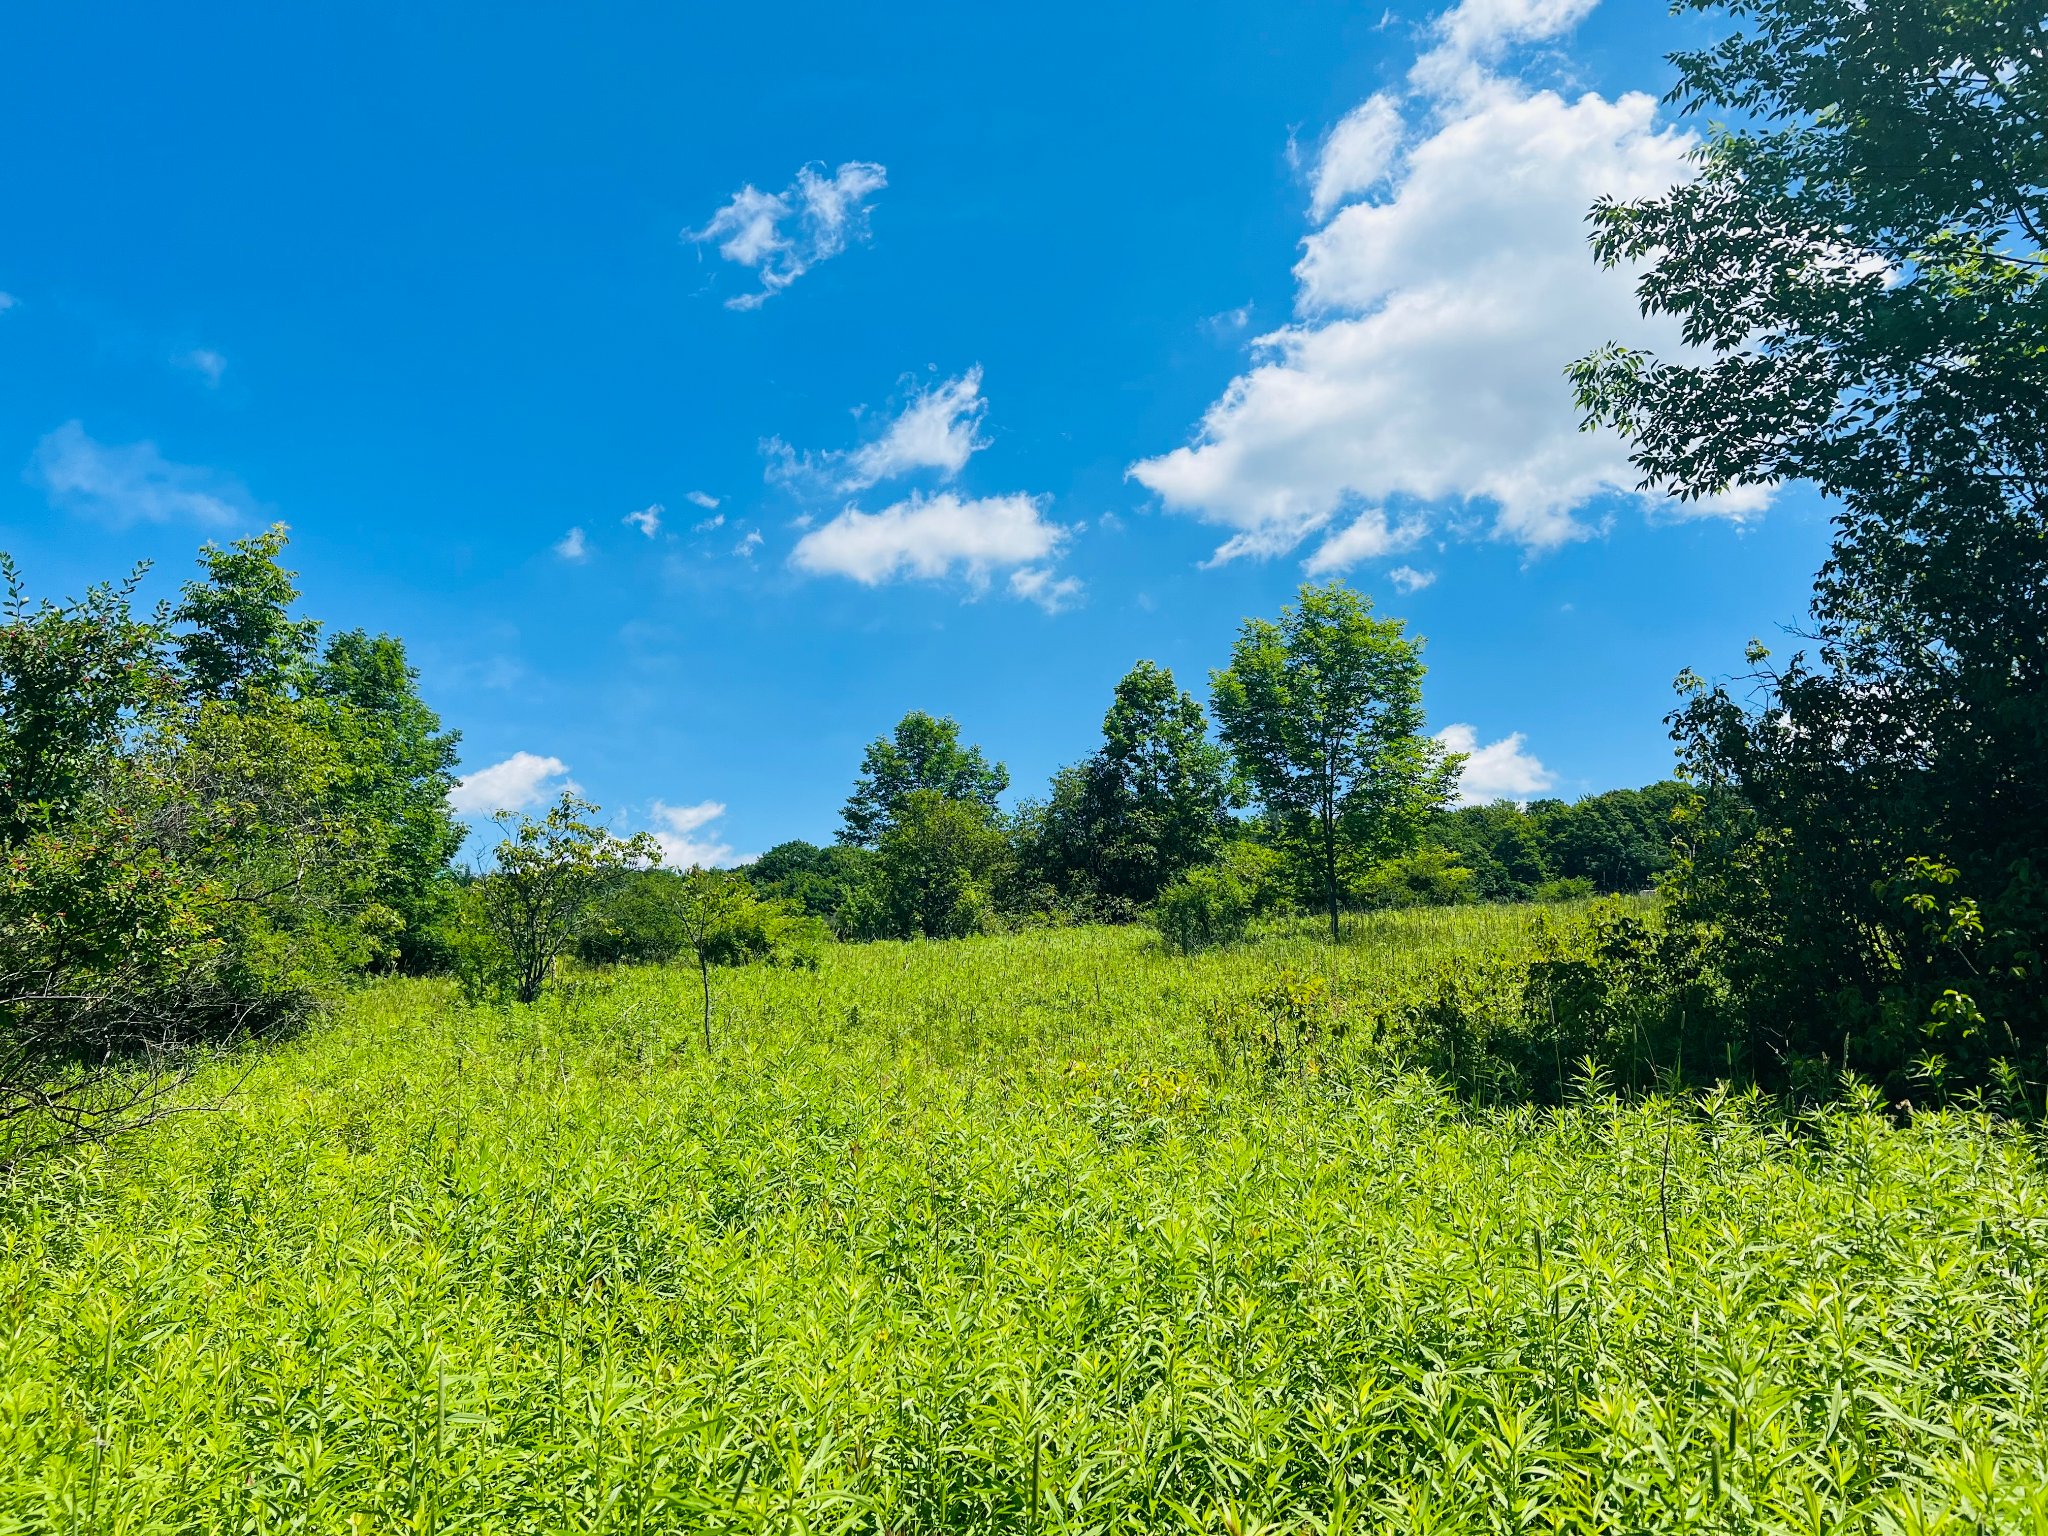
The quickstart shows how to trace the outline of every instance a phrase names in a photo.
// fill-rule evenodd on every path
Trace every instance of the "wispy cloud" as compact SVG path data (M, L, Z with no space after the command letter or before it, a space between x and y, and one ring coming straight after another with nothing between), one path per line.
M582 563L588 559L588 546L584 531L580 526L571 528L563 538L552 546L554 554L563 561L571 563Z
M658 503L654 503L645 508L627 513L621 522L636 529L650 540L659 533L664 507Z
M697 244L714 244L721 257L757 273L761 288L726 300L727 308L753 309L790 285L815 265L868 238L869 200L887 185L886 168L873 162L851 161L826 176L821 162L801 167L791 185L778 193L765 192L749 184L743 187L700 228L684 231L684 238Z
M684 499L694 505L706 511L716 509L720 504L720 498L699 490L693 490L685 493Z
M749 530L734 544L733 553L743 558L751 560L764 542L763 536L759 530Z
M725 803L707 800L693 805L671 806L659 801L654 803L652 835L662 851L664 866L674 869L725 867L745 861L752 856L737 855L732 845L715 831L709 830L710 824L722 818L727 810Z
M0 313L5 313L18 305L19 301L14 295L5 291L0 291Z
M955 478L974 454L989 445L979 432L988 406L981 392L982 372L978 365L957 376L914 392L874 439L850 449L800 454L777 437L762 444L770 460L765 476L771 481L814 491L852 492L920 471L931 471L942 481Z
M1388 572L1389 579L1404 593L1412 593L1433 585L1437 578L1436 573L1405 565L1395 567Z
M202 376L210 387L218 387L228 365L226 357L218 351L207 348L198 348L181 355L176 360L179 365Z
M215 471L166 459L152 441L121 445L104 444L90 437L75 419L43 437L31 461L26 477L45 490L53 504L70 511L118 524L141 522L190 522L211 525L230 524L254 516L255 504L236 480Z

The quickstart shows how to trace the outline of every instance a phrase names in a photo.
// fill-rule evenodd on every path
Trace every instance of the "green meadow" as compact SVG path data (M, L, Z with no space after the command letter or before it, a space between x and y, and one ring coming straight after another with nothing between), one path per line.
M720 972L709 1057L694 970L583 971L537 1007L469 1008L442 982L384 982L352 994L299 1035L219 1061L189 1091L212 1108L16 1173L0 1195L0 1531L33 1533L1087 1531L2048 1532L2048 1190L2036 1133L1964 1110L1894 1117L1866 1097L1798 1114L1759 1096L1630 1094L1581 1078L1556 1108L1490 1108L1403 1068L1373 1022L1444 964L1514 963L1538 909L1462 908L1365 921L1332 950L1309 924L1186 960L1135 929L1049 930L950 943L829 946L818 969Z

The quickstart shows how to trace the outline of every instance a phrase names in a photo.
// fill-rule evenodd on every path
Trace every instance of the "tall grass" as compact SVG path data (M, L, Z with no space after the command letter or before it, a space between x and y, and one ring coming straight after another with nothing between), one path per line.
M1213 1021L1243 1000L1321 976L1315 1003L1336 1017L1458 953L1505 954L1527 941L1525 914L1487 911L1376 919L1335 953L1292 930L1236 952L1172 961L1129 931L833 950L820 972L727 974L707 1059L688 974L589 976L534 1010L465 1011L437 985L377 986L304 1038L269 1049L223 1109L19 1177L0 1194L0 1530L29 1532L1100 1531L2048 1531L2048 1181L2026 1132L1964 1115L1924 1115L1904 1130L1856 1105L1789 1119L1743 1096L1621 1101L1586 1083L1561 1111L1486 1111L1337 1051L1280 1072L1220 1067Z

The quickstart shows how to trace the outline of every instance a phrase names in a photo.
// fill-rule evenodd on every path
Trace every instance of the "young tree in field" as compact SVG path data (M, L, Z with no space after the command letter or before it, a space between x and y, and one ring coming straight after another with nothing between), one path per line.
M1340 937L1341 870L1347 855L1378 859L1404 852L1418 840L1426 817L1453 798L1460 759L1423 734L1421 642L1407 638L1403 621L1374 619L1368 600L1340 582L1305 586L1277 622L1251 618L1242 625L1227 669L1212 673L1213 708L1243 778L1252 786L1268 818L1308 866L1326 905L1333 943Z
M1122 915L1148 903L1184 871L1210 860L1229 837L1231 788L1226 755L1209 737L1201 705L1177 687L1170 671L1141 660L1119 683L1103 725L1103 745L1092 757L1057 774L1050 799L1023 814L1028 862L1059 892L1091 896L1107 914Z
M1998 1055L2048 1060L2048 530L2048 58L2040 6L2001 0L1682 0L1677 9L1725 13L1742 27L1717 45L1674 56L1680 78L1670 97L1688 113L1724 117L1696 153L1697 177L1659 196L1594 208L1594 249L1606 263L1643 263L1637 291L1646 312L1674 316L1706 357L1665 358L1609 346L1574 367L1588 419L1622 431L1646 484L1687 500L1804 479L1835 502L1835 541L1812 604L1817 651L1759 675L1754 704L1691 677L1673 725L1689 775L1708 792L1675 887L1680 912L1699 916L1738 995L1751 1060L1767 1065L1841 1047L1868 1069L1902 1074L1916 1057L1982 1082Z
M526 1004L538 1000L560 956L576 941L599 899L637 867L658 862L660 847L648 833L622 840L593 822L597 807L569 792L540 819L500 817L506 836L497 849L495 868L472 887L485 936L485 951L473 961L473 978Z
M889 737L875 739L866 749L857 783L843 810L842 842L858 846L876 848L896 823L909 796L920 791L933 792L946 799L974 803L993 813L1010 780L1005 765L988 761L979 747L961 744L958 722L914 710L902 718Z
M762 934L769 915L745 878L739 874L695 867L683 875L678 909L684 944L698 966L702 991L704 1046L708 1057L712 1050L712 970L715 965L740 963L754 957L755 937Z

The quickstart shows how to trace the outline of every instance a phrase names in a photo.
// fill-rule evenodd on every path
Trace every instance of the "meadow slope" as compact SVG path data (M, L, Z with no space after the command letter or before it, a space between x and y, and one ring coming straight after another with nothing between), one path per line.
M591 974L534 1010L469 1011L437 983L371 986L303 1034L217 1071L223 1107L15 1177L0 1193L0 1532L1290 1531L2048 1531L2048 1184L2032 1132L1957 1113L1896 1124L1863 1106L1791 1117L1743 1095L1620 1099L1585 1083L1560 1110L1474 1108L1373 1058L1360 1030L1292 1053L1280 1071L1241 1047L1245 1019L1340 1020L1445 959L1513 952L1532 917L1485 909L1379 920L1334 954L1300 933L1193 960L1170 959L1134 930L831 949L819 970L722 973L713 1057L704 1056L694 972Z

